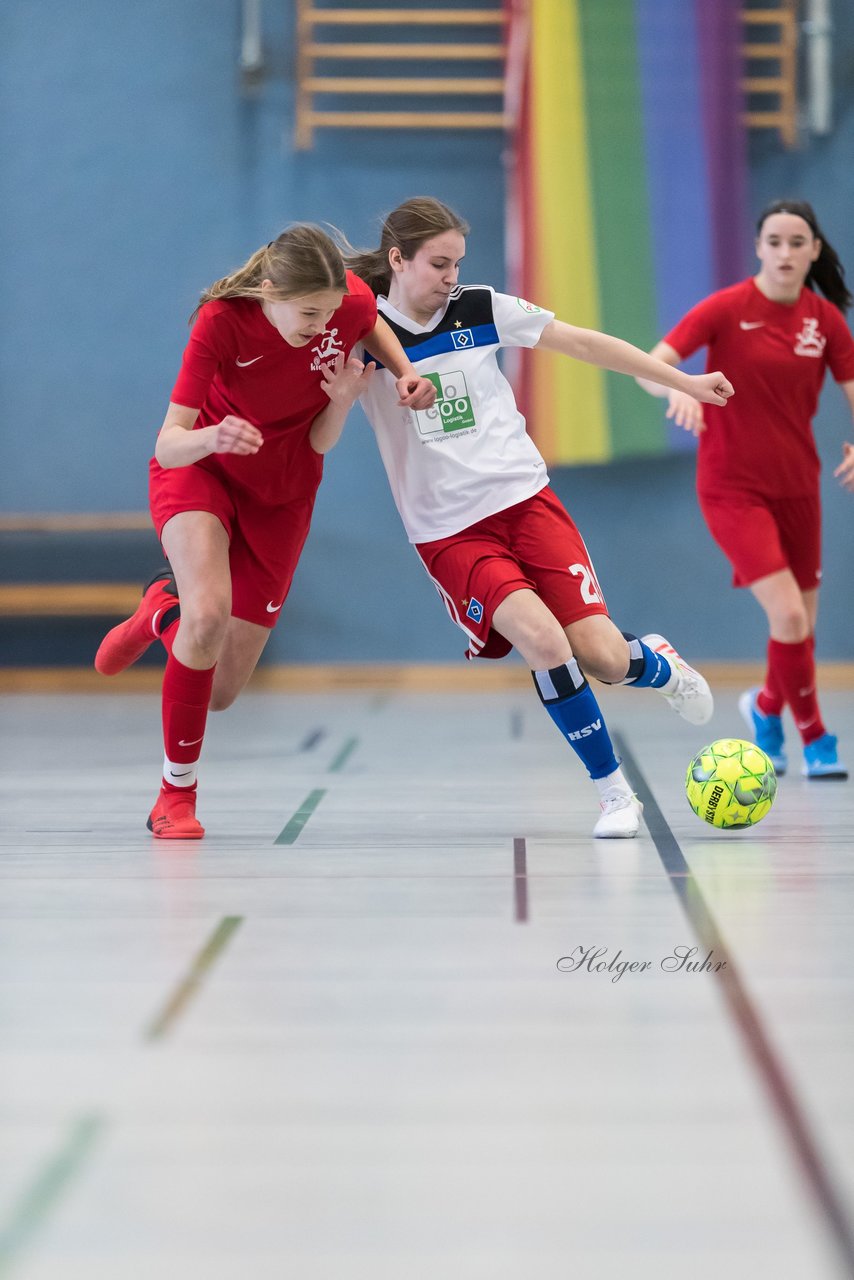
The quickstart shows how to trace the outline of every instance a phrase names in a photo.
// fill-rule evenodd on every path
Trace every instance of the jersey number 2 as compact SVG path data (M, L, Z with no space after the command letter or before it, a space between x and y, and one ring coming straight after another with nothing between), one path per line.
M580 593L583 601L590 604L605 603L592 569L588 566L577 563L568 567L571 574L577 577L581 577Z

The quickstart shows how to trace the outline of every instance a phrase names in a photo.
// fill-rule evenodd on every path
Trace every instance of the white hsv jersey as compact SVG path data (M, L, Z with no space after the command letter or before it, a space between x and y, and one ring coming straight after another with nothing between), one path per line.
M420 543L442 539L536 494L549 482L545 463L526 430L525 420L516 405L511 387L498 366L497 354L500 347L534 347L553 314L521 299L498 293L488 286L467 286L454 289L446 306L425 327L404 316L384 298L378 298L378 310L394 331L419 375L428 377L437 387L437 400L430 410L414 411L398 407L393 375L383 367L378 368L361 401L376 437L398 509L411 542Z

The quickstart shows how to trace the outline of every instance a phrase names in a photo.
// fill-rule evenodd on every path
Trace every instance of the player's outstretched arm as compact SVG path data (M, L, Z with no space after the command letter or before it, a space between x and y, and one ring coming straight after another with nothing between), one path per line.
M435 401L436 389L431 380L419 376L412 365L398 339L382 317L378 317L374 329L362 340L366 351L392 372L400 399L399 404L403 407L419 410L431 407Z
M722 405L734 394L733 387L721 372L698 375L690 375L618 338L592 330L578 328L553 319L544 330L536 347L555 351L585 362L662 386L694 397L701 402Z
M654 397L668 397L668 406L666 417L697 437L704 431L706 427L700 402L694 396L683 391L674 390L644 378L635 378L638 385ZM665 342L659 342L650 353L652 357L674 367L680 365L682 357L677 350Z
M356 357L351 356L345 363L343 354L339 354L332 366L321 366L322 386L330 401L329 405L313 420L309 435L310 444L316 453L325 454L338 442L350 410L371 381L376 365L372 362L366 365Z

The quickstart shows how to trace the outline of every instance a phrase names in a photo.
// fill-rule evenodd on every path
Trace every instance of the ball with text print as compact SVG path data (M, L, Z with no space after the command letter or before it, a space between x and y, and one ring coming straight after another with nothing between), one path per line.
M753 826L764 818L770 810L776 793L777 781L773 765L766 753L753 743L739 739L724 738L714 741L697 753L688 765L686 780L686 793L689 805L696 815L708 824L720 829L738 829Z

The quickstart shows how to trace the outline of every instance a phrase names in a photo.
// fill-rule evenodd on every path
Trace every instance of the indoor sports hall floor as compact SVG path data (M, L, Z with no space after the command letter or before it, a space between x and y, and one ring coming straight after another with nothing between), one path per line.
M394 691L252 692L210 724L198 807L209 834L201 844L154 843L143 824L159 778L159 701L155 693L9 695L5 701L3 830L0 873L0 1274L20 1280L558 1280L754 1280L822 1280L853 1275L852 1200L854 1189L854 783L805 783L794 768L762 826L727 836L704 826L688 810L681 785L688 758L711 738L742 733L734 687L719 689L714 722L699 731L678 720L652 691L605 690L601 701L647 812L637 841L594 841L592 791L527 686L475 694ZM826 720L854 759L854 692L825 693ZM650 962L634 972L558 965L581 949L609 962ZM700 972L666 962L692 946Z

